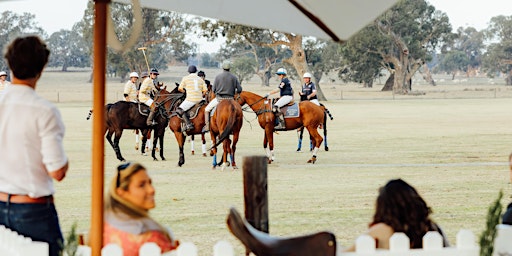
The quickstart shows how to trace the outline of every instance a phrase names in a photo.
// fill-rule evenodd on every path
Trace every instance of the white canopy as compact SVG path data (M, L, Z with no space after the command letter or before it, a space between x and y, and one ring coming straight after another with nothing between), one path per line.
M140 0L142 7L186 13L220 20L233 23L285 32L326 39L330 38L336 41L344 41L361 29L394 4L397 0L274 0L212 0L202 1L180 0ZM112 0L117 2L130 3L132 0Z

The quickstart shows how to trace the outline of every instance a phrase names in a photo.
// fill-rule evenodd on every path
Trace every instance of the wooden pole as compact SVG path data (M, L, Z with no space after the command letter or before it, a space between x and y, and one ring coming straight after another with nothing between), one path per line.
M268 158L265 156L248 156L243 158L243 171L244 193L245 218L252 226L261 231L269 233L268 208L267 181L267 164ZM246 248L246 256L251 252Z
M104 164L104 130L105 124L104 107L105 103L106 43L106 28L107 10L110 0L95 0L94 36L93 51L94 56L93 71L93 110L94 114L93 123L92 146L92 171L91 222L90 243L92 256L100 256L103 242L103 204Z
M244 190L245 217L249 223L257 229L267 233L269 232L268 211L267 179L267 164L268 158L265 156L248 156L243 158L243 168Z

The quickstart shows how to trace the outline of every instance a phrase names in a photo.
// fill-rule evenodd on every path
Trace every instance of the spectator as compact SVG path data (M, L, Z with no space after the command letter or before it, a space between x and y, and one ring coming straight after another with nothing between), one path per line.
M167 252L176 249L179 245L179 241L175 240L171 231L155 221L149 215L149 210L155 207L155 189L145 167L138 163L125 163L117 167L117 173L113 178L108 188L105 203L104 227L103 244L115 243L120 245L123 250L124 256L137 256L140 248L144 243L153 242L157 244L162 250L162 252Z
M14 231L35 241L47 242L49 246L49 256L61 255L63 242L63 238L53 198L55 191L53 180L62 181L68 169L68 159L64 151L63 142L65 128L59 111L54 105L39 96L35 91L37 83L48 60L50 52L44 42L37 36L17 37L6 49L5 56L12 74L12 84L5 88L4 92L0 97L0 126L3 130L0 134L0 143L2 150L0 157L0 224Z
M372 236L376 242L376 248L381 249L389 249L389 238L396 232L403 232L410 238L410 248L422 248L422 240L424 235L429 231L438 231L443 237L443 243L445 247L450 246L445 235L437 224L430 219L431 209L412 186L400 179L391 180L383 187L379 188L379 194L376 201L376 207L373 219L366 234ZM348 248L344 251L355 251L355 244Z

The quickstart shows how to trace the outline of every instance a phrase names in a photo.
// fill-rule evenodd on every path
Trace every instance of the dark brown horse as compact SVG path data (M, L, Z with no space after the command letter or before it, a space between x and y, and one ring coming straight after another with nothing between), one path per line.
M140 130L138 129L134 129L134 131L138 137L139 133L142 134L142 140L141 138L142 145L140 148L141 149L141 153L142 155L146 155L146 151L147 149L146 145L147 141L151 139L151 133L152 129L144 129ZM110 122L109 124L107 119L106 121L105 134L110 133L110 134L114 133L114 131L112 127L110 127ZM114 103L110 103L106 105L105 106L105 116L106 118L109 109L113 104ZM93 111L91 108L86 119L89 120L92 115ZM109 135L110 139L107 138L107 139L113 148L114 146L111 137L113 135ZM135 150L139 150L139 147L138 143L136 142L135 146Z
M147 114L142 114L149 112L149 107L143 104L124 101L119 101L112 104L107 104L105 107L105 114L106 126L105 128L106 138L116 153L117 160L124 161L125 160L120 151L119 142L124 129L138 129L142 130L142 134L147 134L147 130L154 129L154 139L153 143L152 156L154 160L157 160L155 153L156 144L160 139L160 156L162 160L166 160L163 154L163 140L168 120L168 115L163 106L158 106L155 120L157 124L153 126L149 126L146 124ZM114 140L111 139L114 134Z
M161 97L155 101L164 106L170 118L169 121L169 127L174 134L176 138L179 148L179 157L178 166L182 166L185 162L184 153L184 145L186 140L186 136L191 135L200 134L202 133L202 129L205 123L204 116L204 111L206 106L206 102L201 102L195 106L191 108L188 112L190 119L194 126L194 129L185 132L182 120L175 112L178 107L185 98L185 93L178 92L177 87L170 92L166 91L165 89L160 91Z
M235 159L236 145L239 139L239 135L243 122L243 113L240 105L237 101L230 99L220 100L211 119L210 128L210 133L213 145L211 148L211 155L213 156L213 160L212 164L214 169L218 165L216 156L217 150L217 146L221 143L223 143L222 168L223 171L228 163L227 156L229 153L231 165L234 169L238 169ZM233 140L229 139L231 134L233 135Z
M283 131L294 130L301 127L305 127L308 131L313 142L314 148L312 152L312 157L306 162L311 163L315 163L317 158L317 152L323 140L322 136L318 132L317 128L321 125L326 129L326 120L323 108L308 101L305 101L298 103L299 117L285 117L285 129L280 129ZM238 102L242 105L247 104L256 114L261 128L264 128L264 136L263 145L270 163L274 160L274 151L273 134L275 130L275 118L270 100L251 92L245 91L239 94L237 98ZM287 109L282 108L283 111Z

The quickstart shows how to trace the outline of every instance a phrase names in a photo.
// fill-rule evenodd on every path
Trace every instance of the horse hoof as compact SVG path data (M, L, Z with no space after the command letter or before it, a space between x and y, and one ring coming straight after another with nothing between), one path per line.
M207 157L207 154L205 153L202 154L203 157Z
M313 157L306 162L308 163L312 163L313 165L316 161L316 157Z
M159 152L159 148L158 147L154 149L156 150L154 151Z
M135 146L135 150L138 151L139 147L139 145L137 143Z
M143 153L140 154L144 156L145 156L149 155L145 152Z
M234 165L232 165L232 167L234 170L238 169L238 166Z
M195 151L193 149L191 152L191 155L195 155Z

